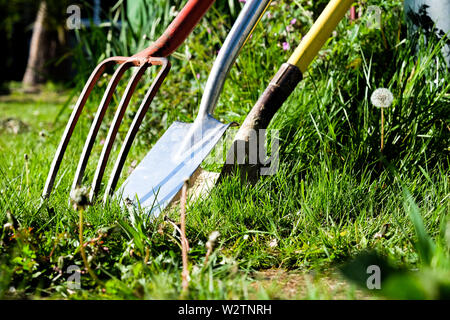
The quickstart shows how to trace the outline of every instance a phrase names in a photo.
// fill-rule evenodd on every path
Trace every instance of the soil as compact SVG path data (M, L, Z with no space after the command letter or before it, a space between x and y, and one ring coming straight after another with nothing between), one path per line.
M260 271L253 274L255 281L252 285L255 289L262 286L274 299L322 299L339 300L346 299L369 300L378 298L369 292L358 289L349 283L336 271L328 271L319 275L314 272L290 271L279 269L267 269L269 270Z

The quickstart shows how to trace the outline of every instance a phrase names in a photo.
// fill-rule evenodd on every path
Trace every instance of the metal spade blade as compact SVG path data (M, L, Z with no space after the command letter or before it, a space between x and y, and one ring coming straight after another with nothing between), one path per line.
M197 123L174 122L126 180L119 191L123 198L129 197L131 201L138 199L141 207L152 209L148 212L156 216L166 207L181 188L185 179L190 177L218 142L230 124L223 124L210 116Z

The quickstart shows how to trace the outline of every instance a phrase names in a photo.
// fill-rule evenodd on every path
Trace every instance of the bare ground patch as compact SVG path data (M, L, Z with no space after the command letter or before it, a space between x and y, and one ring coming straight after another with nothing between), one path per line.
M255 280L252 284L253 288L257 289L262 287L274 299L321 299L340 300L351 299L366 300L378 298L366 291L360 290L348 282L336 271L328 271L324 273L297 271L289 271L281 269L267 269L269 270L260 271L253 274Z

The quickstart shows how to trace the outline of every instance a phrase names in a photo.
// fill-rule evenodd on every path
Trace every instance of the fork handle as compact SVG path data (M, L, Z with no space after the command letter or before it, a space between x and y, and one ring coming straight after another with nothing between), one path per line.
M216 0L189 0L177 16L168 27L165 31L151 46L136 54L132 57L144 58L155 57L166 57L176 50L184 41L214 2Z

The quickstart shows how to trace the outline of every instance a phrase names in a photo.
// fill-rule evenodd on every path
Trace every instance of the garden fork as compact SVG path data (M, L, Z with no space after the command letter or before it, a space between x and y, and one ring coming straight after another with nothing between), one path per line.
M141 103L126 136L110 177L110 183L118 179L131 146L144 117L156 93L170 70L170 63L166 57L178 48L191 32L195 26L214 2L214 0L190 0L184 7L159 39L149 47L131 57L112 57L103 61L96 67L85 85L68 122L56 152L43 191L42 198L47 199L52 191L56 176L68 144L86 102L96 83L106 69L117 64L119 65L109 82L89 131L76 171L71 190L73 190L81 184L84 172L93 146L101 124L115 90L123 74L131 68L136 67L137 69L132 76L122 96L107 135L95 173L89 197L91 202L99 190L101 182L114 141L127 107L139 81L147 69L151 66L160 66L160 70Z

